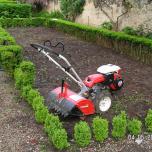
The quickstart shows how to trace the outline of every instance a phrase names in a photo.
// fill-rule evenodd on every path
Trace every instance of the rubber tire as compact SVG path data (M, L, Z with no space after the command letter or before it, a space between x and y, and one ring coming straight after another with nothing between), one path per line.
M108 97L111 99L112 102L112 97L111 93L107 90L101 90L103 91L99 90L96 92L95 103L95 107L96 113L100 114L104 113L104 112L100 110L99 106L101 99L101 98ZM109 108L110 110L111 105ZM108 110L107 109L107 111L108 111ZM106 111L105 110L105 112L106 112Z

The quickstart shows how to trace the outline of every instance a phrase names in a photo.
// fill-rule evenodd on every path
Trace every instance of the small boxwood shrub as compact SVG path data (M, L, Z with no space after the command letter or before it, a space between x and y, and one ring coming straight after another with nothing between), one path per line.
M122 31L127 34L132 35L137 35L136 30L133 28L128 26L124 28L123 27Z
M145 125L147 129L147 131L152 132L152 109L149 109L147 115L145 119Z
M52 140L52 137L56 130L57 129L62 129L63 126L61 122L60 121L58 116L51 115L51 118L50 116L48 121L47 117L48 118L47 116L46 120L47 119L45 122L44 128L45 130L48 134L50 141Z
M1 46L0 49L0 56L1 54L2 53L6 51L9 51L13 53L16 58L18 62L17 64L19 64L19 63L22 59L22 47L18 45L10 45L6 46Z
M29 92L32 88L31 85L26 85L28 86L23 86L23 87L21 91L21 96L25 99L29 98L28 97Z
M23 86L27 86L28 85L33 86L35 78L35 67L33 63L29 61L22 61L19 66L19 67L15 69L14 76L15 80L15 84L18 89L22 89Z
M114 117L112 121L112 125L113 127L112 132L112 136L115 138L119 138L117 139L125 137L127 125L127 121L126 114L123 110L119 115L115 116Z
M103 142L108 136L108 121L105 119L99 118L101 117L97 117L93 119L93 126L92 124L93 129L93 133L96 140L97 141Z
M59 11L52 11L50 14L50 18L56 18L61 19L65 19L64 15Z
M2 54L1 52L1 60L3 68L9 72L9 73L13 73L13 72L12 69L13 71L14 62L15 58L12 52L8 51L5 51L4 53L4 50Z
M91 140L91 131L87 123L86 122L80 121L78 124L77 122L74 128L74 138L76 142L80 147L84 147L90 144Z
M111 22L105 22L101 24L101 28L103 28L108 30L112 30L113 27Z
M44 125L44 129L46 133L49 133L49 129L52 122L53 121L51 121L53 116L50 112L46 117Z
M35 97L33 101L32 106L35 112L36 111L40 108L38 107L41 107L43 104L44 106L44 97L42 96L38 96L36 97Z
M52 142L55 147L60 150L62 150L68 147L69 145L67 137L67 131L66 133L65 129L56 129L52 137Z
M140 120L139 122L139 120L134 118L133 120L129 120L128 123L127 127L130 134L135 135L136 135L136 136L140 134L142 129L142 124Z
M12 45L16 44L16 42L14 38L10 36L6 36L8 35L4 36L0 36L0 45L3 45L7 42L8 45L14 44Z
M10 45L8 46L4 46L0 47L0 61L2 64L3 68L11 73L13 73L14 70L18 65L21 61L22 59L22 48L20 46L16 45Z
M6 32L4 28L0 27L0 32Z
M31 5L27 4L22 4L6 3L0 3L0 17L13 18L19 17L22 18L26 18L31 16Z
M34 98L39 97L37 96L41 96L40 95L39 91L35 89L31 89L28 93L28 95L27 100L30 105L34 104L33 103Z
M9 33L0 31L0 37L6 36L10 36L10 34Z
M45 121L46 117L48 114L49 113L47 107L41 104L42 105L39 104L37 109L35 113L35 118L37 123L42 123L42 125Z

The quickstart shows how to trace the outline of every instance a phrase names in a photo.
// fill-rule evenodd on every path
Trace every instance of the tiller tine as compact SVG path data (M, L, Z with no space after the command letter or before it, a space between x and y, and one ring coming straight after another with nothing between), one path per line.
M68 116L75 106L75 105L66 99L64 98L61 99L52 92L51 93L50 91L48 100L50 101L49 104L49 110L53 109L58 113L59 113L65 117Z
M48 101L47 102L49 106L49 110L54 109L56 112L61 114L62 116L67 117L69 115L75 115L80 116L87 115L95 113L94 105L93 105L92 101L81 96L77 94L69 89L68 88L68 84L64 83L64 81L62 81L62 87L59 87L53 90L49 93Z
M53 109L58 113L59 113L65 117L69 115L75 106L76 105L71 102L67 100L69 99L64 98L68 95L67 94L68 85L62 81L62 87L59 89L57 90L61 90L57 92L59 93L56 93L52 91L49 94L48 100L49 106L49 110Z

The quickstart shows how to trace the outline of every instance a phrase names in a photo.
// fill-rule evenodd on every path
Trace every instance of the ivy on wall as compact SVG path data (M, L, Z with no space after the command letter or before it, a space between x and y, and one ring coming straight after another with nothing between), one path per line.
M85 0L61 0L61 10L65 17L66 18L69 20L70 20L74 21L76 17L76 16L80 15L83 11L84 3L85 5Z

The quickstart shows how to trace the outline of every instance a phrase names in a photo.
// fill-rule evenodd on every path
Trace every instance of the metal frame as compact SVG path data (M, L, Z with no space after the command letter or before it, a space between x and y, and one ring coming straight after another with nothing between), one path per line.
M82 80L77 73L70 63L64 56L53 51L51 50L53 49L51 49L46 46L38 44L31 44L31 46L38 50L40 52L50 60L48 61L51 61L58 67L66 74L76 83L78 84L78 85L81 89L81 90L80 94L86 91L88 91L88 89L85 84L84 84ZM69 69L70 70L68 70L60 64L54 59L52 59L54 58L50 56L50 53L54 54L61 59L66 63ZM73 71L71 72L75 75L73 76L70 72L68 71ZM48 51L50 52L45 52Z

